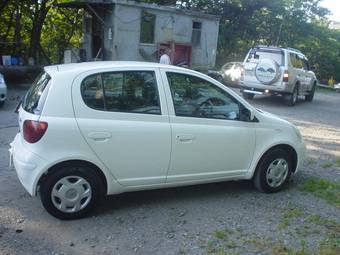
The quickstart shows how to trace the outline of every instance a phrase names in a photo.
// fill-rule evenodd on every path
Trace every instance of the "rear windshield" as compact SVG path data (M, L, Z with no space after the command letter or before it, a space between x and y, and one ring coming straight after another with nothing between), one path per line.
M28 112L35 114L40 114L43 108L50 84L51 77L45 72L42 72L36 79L33 83L31 87L26 94L23 100L22 105L23 109Z
M246 62L257 63L261 60L264 59L270 59L275 61L281 66L285 65L284 64L284 56L282 52L278 51L272 51L256 50L252 50L249 54L247 59Z

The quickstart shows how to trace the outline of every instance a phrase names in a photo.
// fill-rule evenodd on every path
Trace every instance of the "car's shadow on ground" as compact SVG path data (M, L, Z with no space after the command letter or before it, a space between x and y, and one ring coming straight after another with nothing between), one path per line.
M104 197L95 211L94 215L110 214L117 209L134 209L143 206L151 207L154 205L167 205L171 207L171 205L180 202L188 202L193 203L208 199L218 199L222 197L238 197L252 193L257 192L254 187L251 181L227 181L229 182L224 182L205 184L162 189L157 189L142 191L130 192L117 195L112 195Z
M250 180L244 180L242 181L231 181L197 185L162 189L158 189L143 191L139 191L107 196L103 198L95 210L92 214L93 216L112 215L115 211L126 210L134 210L140 208L140 207L155 208L162 206L170 208L176 207L190 203L193 204L200 205L202 201L210 201L213 205L217 200L219 202L230 199L239 199L248 200L249 198L254 199L262 199L265 195L268 199L270 195L257 191ZM280 192L273 194L272 200L285 193L296 189L297 185L296 181L290 181L290 183Z

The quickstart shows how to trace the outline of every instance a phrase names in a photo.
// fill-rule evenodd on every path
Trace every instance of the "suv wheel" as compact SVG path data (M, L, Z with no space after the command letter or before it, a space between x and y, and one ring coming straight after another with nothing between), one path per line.
M259 163L255 173L253 181L255 186L259 191L267 193L271 193L276 192L280 190L285 186L289 179L291 174L291 160L288 153L281 149L273 149L265 154Z
M60 219L72 219L81 218L91 211L98 199L100 194L100 179L96 173L89 168L81 165L82 166L66 166L59 169L54 169L52 173L47 175L42 181L40 188L40 195L43 206L53 216Z
M218 76L217 79L217 81L223 84L224 84L224 81L222 76Z
M310 91L308 95L305 96L305 100L309 102L311 102L313 100L315 92L316 86L316 84L314 84L311 91Z
M292 93L285 96L285 100L287 101L288 105L293 106L297 103L298 99L298 85L295 85L295 86Z
M251 100L253 99L255 95L251 93L243 92L242 91L243 98Z

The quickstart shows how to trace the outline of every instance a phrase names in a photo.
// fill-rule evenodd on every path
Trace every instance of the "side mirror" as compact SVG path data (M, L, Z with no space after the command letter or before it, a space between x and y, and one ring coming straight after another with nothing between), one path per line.
M242 121L246 121L251 122L254 120L255 116L254 111L251 109L249 109L243 106L241 106L240 116L240 120Z
M248 109L250 113L249 121L253 121L255 117L254 111L252 109Z

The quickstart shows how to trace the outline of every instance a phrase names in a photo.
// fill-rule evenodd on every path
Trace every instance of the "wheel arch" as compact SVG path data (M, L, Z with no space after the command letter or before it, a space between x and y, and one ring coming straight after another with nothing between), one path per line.
M67 160L58 162L54 164L51 166L41 174L36 185L35 184L35 189L34 194L36 195L39 189L41 182L50 174L54 171L57 171L59 168L69 166L85 166L87 167L96 173L99 177L102 183L101 187L101 193L105 195L108 193L108 182L107 177L100 167L99 167L95 164L89 161L78 159L70 159L72 160Z
M298 155L296 151L296 149L294 149L294 147L286 143L279 143L281 144L277 144L270 147L265 150L264 151L259 158L256 163L252 174L252 177L254 177L255 173L257 170L259 165L266 154L275 149L283 149L283 150L288 152L289 156L291 157L292 163L292 173L296 173L295 172L297 168L298 160Z

